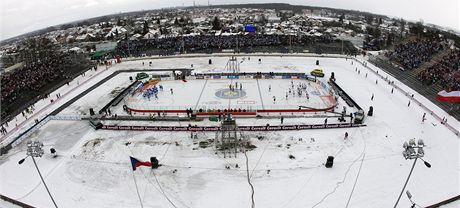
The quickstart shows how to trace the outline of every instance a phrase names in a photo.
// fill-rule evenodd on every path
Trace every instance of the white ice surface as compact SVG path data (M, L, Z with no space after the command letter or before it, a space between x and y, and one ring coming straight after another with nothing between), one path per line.
M125 104L132 108L140 110L182 110L190 108L195 109L245 109L249 110L264 109L297 109L299 105L320 109L330 107L334 104L328 101L323 96L327 96L330 94L317 83L303 80L293 80L294 88L292 88L291 79L267 79L257 80L246 78L248 79L226 79L188 80L187 82L177 81L160 81L159 84L163 86L164 90L158 92L158 99L151 95L150 99L143 96L143 92L127 95ZM246 95L238 98L227 99L219 97L215 94L228 89L230 84L234 85L236 84L244 86L242 90ZM304 90L301 97L297 96L296 86L301 83L306 84L309 95L308 101ZM173 88L173 94L169 91ZM288 92L291 87L291 93ZM239 87L236 91L240 91ZM275 97L275 102L272 98Z

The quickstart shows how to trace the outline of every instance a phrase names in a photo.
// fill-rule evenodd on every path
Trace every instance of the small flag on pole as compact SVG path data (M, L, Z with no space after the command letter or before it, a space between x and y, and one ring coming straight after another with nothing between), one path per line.
M136 169L136 167L143 166L152 166L151 162L142 162L137 159L130 156L130 159L133 171L137 170Z

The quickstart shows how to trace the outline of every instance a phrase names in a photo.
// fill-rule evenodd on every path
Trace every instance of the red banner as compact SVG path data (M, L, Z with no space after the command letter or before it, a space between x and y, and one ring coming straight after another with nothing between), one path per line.
M437 95L436 99L441 102L456 103L460 103L460 91L452 91L448 92L444 90L440 92Z

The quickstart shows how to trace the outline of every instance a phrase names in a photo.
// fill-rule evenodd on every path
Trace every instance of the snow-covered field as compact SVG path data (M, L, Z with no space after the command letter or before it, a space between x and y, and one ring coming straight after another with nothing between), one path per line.
M409 98L398 91L391 92L392 87L369 70L349 59L294 57L263 57L259 65L257 55L241 62L241 71L254 72L308 72L317 67L314 61L319 60L327 79L331 72L335 72L337 83L366 110L374 106L374 116L365 118L366 128L268 132L246 132L245 134L257 148L247 152L248 167L243 152L232 158L224 158L222 154L216 154L214 147L200 148L198 142L213 139L216 134L199 132L197 140L190 139L190 134L185 132L145 132L93 130L86 121L50 121L28 139L43 141L46 154L36 160L51 192L60 207L141 207L141 202L144 207L251 207L251 189L247 180L247 167L254 190L255 207L390 207L394 205L414 161L404 159L401 153L403 142L413 138L425 140L426 146L424 159L432 164L431 168L425 167L422 162L417 163L406 189L412 193L414 201L421 206L427 206L460 194L460 183L459 138L428 113L426 122L421 122L424 111L419 105L408 105ZM22 144L0 159L0 193L14 199L39 207L53 207L51 202L30 158L19 166L17 162L25 156L26 146ZM151 62L158 68L180 68L192 66L198 72L222 72L229 57L212 57L213 65L208 64L209 57L197 58L176 58L132 61L114 65L110 70L145 68L156 68L141 64ZM130 73L121 73L106 84L97 88L64 110L61 115L84 114L92 107L98 109L113 97L110 93L128 85ZM195 95L199 96L203 87L183 87L183 97L193 104L216 101L212 88L199 99ZM129 161L129 155L145 161L155 155L163 166L155 170L143 166L132 172ZM274 102L268 94L260 96L252 81L242 85L248 89L248 98L255 101ZM279 119L260 119L246 118L236 122L245 125L279 124ZM274 91L277 80L264 80L260 84L261 91L268 91L267 83L272 85L272 93L280 93L280 103L286 90L281 87ZM285 124L320 122L323 119L301 118L286 118ZM417 94L414 96L441 117L447 114ZM327 156L335 156L333 169L324 167ZM150 125L167 125L186 126L188 122L163 122ZM410 202L404 194L398 207L410 207ZM460 123L451 117L447 117L449 124L460 130ZM53 159L48 152L51 147L56 148L59 156ZM108 70L96 76L95 80L101 79L109 74ZM174 105L186 102L176 95ZM211 122L191 122L192 125L207 125ZM404 89L411 90L396 81L394 83ZM83 90L85 86L79 85L75 93ZM344 132L349 132L349 138L344 140ZM228 84L216 82L220 87ZM193 79L183 85L193 84ZM285 80L282 85L290 85ZM290 160L289 155L296 157Z

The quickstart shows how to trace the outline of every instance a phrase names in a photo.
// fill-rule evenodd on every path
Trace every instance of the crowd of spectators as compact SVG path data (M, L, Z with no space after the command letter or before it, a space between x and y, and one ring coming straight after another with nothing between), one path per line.
M34 91L39 92L40 88L41 88L48 83L53 81L62 74L58 72L57 73L56 68L63 63L63 54L58 54L45 57L38 62L29 63L22 68L8 73L3 74L1 78L1 85L2 89L1 94L1 99L2 103L9 102L14 102L17 98L21 92L28 91Z
M427 40L415 39L395 46L394 51L385 54L391 61L399 63L404 70L408 70L417 68L423 63L430 60L431 57L443 49L443 45L441 44L439 40Z
M419 80L428 85L435 83L439 83L443 87L448 90L460 90L460 50L458 49L452 51L447 55L443 57L440 61L435 64L427 69L419 73L418 76Z
M26 108L29 102L37 99L44 98L48 90L60 84L65 84L66 80L70 79L76 74L77 74L91 66L89 61L85 59L82 55L74 54L66 52L54 51L39 57L25 61L23 66L12 71L2 73L1 80L1 104L2 102L1 114L2 122L8 119L12 114L16 114L18 110Z
M118 43L115 53L124 57L131 55L131 56L154 55L148 51L161 49L162 53L157 55L169 55L175 52L179 52L183 49L189 52L202 51L209 49L231 49L261 46L273 46L306 45L312 42L332 42L332 37L316 37L279 35L252 34L250 35L204 35L188 36L166 37L153 39L133 40L125 40Z

